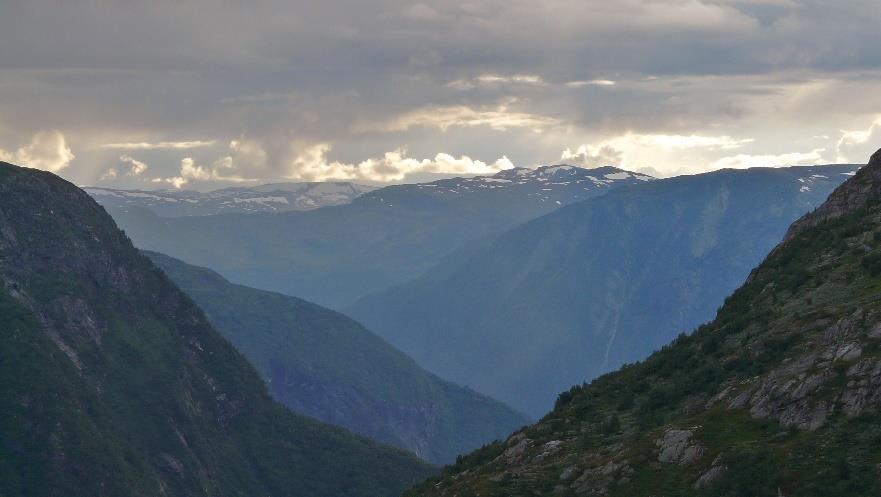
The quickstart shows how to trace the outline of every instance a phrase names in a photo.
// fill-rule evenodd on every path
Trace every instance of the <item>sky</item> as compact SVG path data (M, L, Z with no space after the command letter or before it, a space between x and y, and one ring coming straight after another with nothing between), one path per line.
M443 176L489 174L504 168L566 163L588 167L613 165L662 177L731 167L778 166L841 162L862 163L881 143L881 4L875 0L463 0L413 2L364 0L229 0L221 1L5 0L0 3L0 159L52 171L80 185L149 189L170 188L205 189L270 182L340 180L378 184L416 181Z

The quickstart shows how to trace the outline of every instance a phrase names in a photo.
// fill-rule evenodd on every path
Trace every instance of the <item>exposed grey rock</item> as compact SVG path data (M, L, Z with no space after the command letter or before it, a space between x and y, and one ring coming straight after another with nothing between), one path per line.
M504 459L506 463L510 465L522 462L524 454L533 441L524 437L507 449L505 451L500 457Z
M600 469L600 474L607 476L611 475L617 472L623 466L613 461L611 461Z
M533 462L540 462L559 451L562 446L562 442L559 440L553 440L546 443L542 446L541 451L538 455L534 457Z
M693 488L697 489L706 488L720 478L728 469L727 465L723 464L723 454L721 453L715 457L708 470L703 473L693 485Z
M573 465L566 468L560 475L559 479L564 481L572 479L578 471L578 467Z
M693 436L693 432L689 430L683 430L669 429L655 442L659 449L658 461L665 463L690 464L700 458L705 451L704 447L699 444L691 443Z
M814 364L815 356L808 356L803 359L786 364L768 374L757 389L751 396L748 402L750 412L754 417L775 419L785 426L795 426L802 429L815 430L824 424L830 408L826 403L815 404L809 397L834 376L828 368L809 375L805 371L810 367L820 367L822 364Z
M705 448L700 445L691 445L686 448L681 457L679 461L680 464L689 464L701 458L705 452Z
M509 448L510 447L518 443L522 440L526 438L525 434L521 432L512 435L506 440L506 444Z
M855 313L848 317L841 319L826 330L823 337L825 343L838 343L854 334L857 328L857 325L862 315L862 311L858 309Z
M862 348L858 342L850 342L838 348L834 360L848 362L858 359L862 354Z
M692 431L682 430L671 430L665 432L662 438L656 440L656 444L660 448L658 458L659 462L671 463L678 461L688 445L688 443L693 435Z
M693 487L697 489L705 488L707 487L719 479L727 470L727 466L721 465L713 466L701 475L694 484Z

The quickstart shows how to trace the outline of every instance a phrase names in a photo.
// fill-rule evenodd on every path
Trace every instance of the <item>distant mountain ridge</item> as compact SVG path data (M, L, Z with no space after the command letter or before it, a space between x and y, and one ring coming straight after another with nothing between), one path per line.
M629 183L651 181L656 178L643 174L630 172L610 166L589 169L562 164L527 168L514 168L501 171L491 176L478 176L446 179L410 185L397 185L380 190L365 198L381 202L389 196L388 192L400 189L406 190L413 189L434 196L462 199L489 190L495 195L512 193L523 196L524 201L550 202L559 205L567 204L590 197L592 192L609 188L622 181Z
M108 205L108 210L139 248L157 251L193 264L211 268L236 283L296 296L332 308L339 308L369 294L412 279L457 249L572 203L605 194L623 186L650 183L650 177L612 168L586 169L569 166L545 166L534 169L507 170L490 177L456 178L420 184L389 186L363 194L348 204L301 212L239 214L162 218L145 208L116 208Z
M156 252L145 252L147 256L204 310L211 324L249 359L267 383L270 393L279 401L295 411L348 429L376 440L409 450L427 461L438 464L452 463L456 457L502 437L528 423L529 419L500 403L468 389L448 383L420 368L414 361L362 326L341 314L296 298L232 284L213 271L192 266Z
M146 208L161 217L202 216L229 213L283 212L311 210L324 207L351 203L356 197L376 189L375 187L344 182L303 182L299 183L275 183L256 186L231 187L207 192L200 192L189 190L131 190L96 187L82 188L101 204L110 209Z
M458 251L413 281L368 297L344 310L439 376L482 392L536 417L548 410L557 391L643 357L682 332L710 319L722 301L779 240L791 222L820 204L828 194L859 167L847 165L721 171L667 179L617 189L605 195L574 204L512 229L485 244Z

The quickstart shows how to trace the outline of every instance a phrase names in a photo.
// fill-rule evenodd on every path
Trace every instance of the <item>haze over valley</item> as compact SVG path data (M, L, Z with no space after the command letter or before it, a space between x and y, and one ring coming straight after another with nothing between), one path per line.
M282 0L157 2L11 0L0 4L0 473L0 497L847 497L881 495L881 59L881 4L866 0L419 1Z

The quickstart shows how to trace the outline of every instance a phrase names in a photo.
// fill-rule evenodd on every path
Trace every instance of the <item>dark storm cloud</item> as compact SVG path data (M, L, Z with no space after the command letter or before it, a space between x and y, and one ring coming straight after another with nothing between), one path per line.
M613 155L630 164L672 169L672 160L700 168L729 155L762 157L798 153L834 158L840 131L866 129L881 111L881 102L871 95L879 82L881 8L876 1L757 0L481 1L410 2L396 1L195 1L10 1L0 6L0 145L8 157L32 143L36 134L57 139L47 148L74 162L62 172L80 182L94 182L110 168L125 171L134 159L149 166L143 175L116 177L121 184L158 179L160 185L288 178L320 179L336 174L381 181L400 179L400 175L377 176L368 171L397 170L406 174L449 167L458 172L483 171L505 155L519 165L558 160L564 148L616 146ZM719 146L692 146L721 141L689 140L690 135L740 138L738 154ZM107 144L213 142L212 146L115 148ZM646 165L645 143L666 144L669 155L651 154L663 163ZM809 142L813 135L830 135L825 143ZM67 140L58 146L58 132Z

